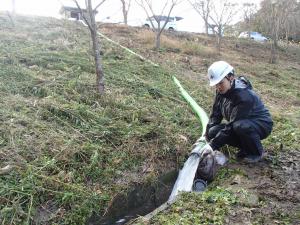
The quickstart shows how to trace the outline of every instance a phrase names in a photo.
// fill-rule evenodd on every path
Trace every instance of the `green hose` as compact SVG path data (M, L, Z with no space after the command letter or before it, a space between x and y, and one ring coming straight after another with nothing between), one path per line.
M195 101L182 86L178 80L174 75L173 78L173 79L176 85L178 86L182 96L192 108L193 110L196 114L201 123L202 127L202 136L204 136L206 129L207 124L209 120L207 115L206 113Z

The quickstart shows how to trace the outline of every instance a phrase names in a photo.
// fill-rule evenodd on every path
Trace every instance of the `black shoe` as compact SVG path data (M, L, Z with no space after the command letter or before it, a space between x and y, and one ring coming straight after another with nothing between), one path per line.
M261 155L249 155L243 158L243 161L247 163L256 163L262 160L263 158L263 154Z
M236 159L239 161L243 159L247 156L245 152L244 151L240 149L236 154Z

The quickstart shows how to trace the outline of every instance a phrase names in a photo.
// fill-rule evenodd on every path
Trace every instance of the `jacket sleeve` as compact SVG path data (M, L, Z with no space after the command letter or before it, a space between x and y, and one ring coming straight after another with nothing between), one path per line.
M223 118L220 107L220 97L217 93L215 99L212 110L212 114L211 112L208 123L206 129L206 133L212 127L218 124L220 124Z
M232 108L230 116L230 120L226 125L224 129L220 130L216 137L211 140L210 143L211 147L215 150L218 149L223 146L228 142L232 135L233 131L233 123L238 120L247 119L250 113L254 106L254 100L250 93L246 90L240 90L242 91L238 91L234 99L233 100Z

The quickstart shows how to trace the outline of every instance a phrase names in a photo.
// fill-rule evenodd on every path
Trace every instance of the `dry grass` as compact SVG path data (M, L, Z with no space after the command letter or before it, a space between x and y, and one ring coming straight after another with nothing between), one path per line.
M166 35L163 34L161 39L161 43L163 48L172 49L181 49L182 41L178 39L176 39L170 36Z
M145 47L153 46L154 44L155 38L155 34L152 30L148 29L142 29L142 30L138 32L136 37L142 44L146 45Z
M170 35L162 33L161 38L161 48L172 52L172 51L177 53L181 52L185 54L190 55L208 58L214 58L218 56L218 53L214 47L206 46L202 44L199 42L183 40L175 35ZM141 43L145 45L146 48L153 47L155 43L155 33L151 30L143 29L142 31L138 32L137 36ZM197 38L194 39L198 40Z
M217 48L201 45L200 43L190 42L186 42L182 45L182 49L183 53L190 55L198 56L206 58L216 58L218 57L218 53L216 49Z

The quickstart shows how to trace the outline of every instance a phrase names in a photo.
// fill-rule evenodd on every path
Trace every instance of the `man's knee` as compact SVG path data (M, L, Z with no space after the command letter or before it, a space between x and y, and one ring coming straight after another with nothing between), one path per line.
M235 133L239 136L241 135L250 133L254 131L254 129L250 121L248 120L238 120L233 123L233 129Z

